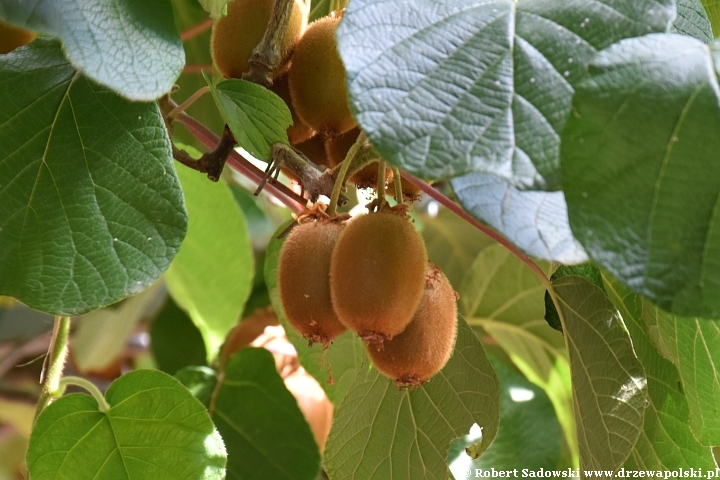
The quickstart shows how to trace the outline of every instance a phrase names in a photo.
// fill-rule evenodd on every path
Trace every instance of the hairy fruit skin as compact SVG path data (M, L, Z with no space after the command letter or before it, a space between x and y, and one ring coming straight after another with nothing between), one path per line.
M0 19L0 54L5 54L10 52L17 48L26 44L35 39L36 33L5 22Z
M359 128L356 127L337 137L327 138L325 141L325 150L329 163L328 167L333 168L343 161L356 141L361 132Z
M385 340L381 348L369 345L367 351L376 368L384 375L395 381L398 387L416 387L426 382L443 368L451 356L455 342L457 330L457 320L456 295L447 278L436 265L428 265L425 290L421 302L410 323L403 332L389 340Z
M281 248L278 267L278 285L280 297L286 317L295 330L312 343L328 344L338 335L347 329L338 319L331 302L329 276L331 255L344 228L342 224L328 220L319 220L299 225L293 229Z
M249 59L253 51L263 38L271 16L275 0L234 0L227 4L227 15L219 20L213 25L211 39L211 49L213 61L219 72L226 78L241 78L243 73L249 70ZM301 0L296 0L289 25L281 42L281 50L286 61L289 56L296 42L306 28L308 12Z
M293 53L289 76L290 91L293 105L303 123L322 134L329 137L337 136L355 127L356 123L350 112L348 104L348 94L345 83L346 72L337 48L335 33L340 18L331 16L322 18L312 23L297 44Z
M273 84L269 89L285 101L291 113L293 124L287 128L288 141L292 145L296 145L304 142L314 136L316 132L302 122L298 116L292 104L290 94L288 73L286 72L278 78L274 79Z
M348 223L333 252L330 272L332 301L338 317L342 323L365 339L373 339L379 342L401 333L410 322L424 293L427 256L423 239L412 225L403 208L392 208L386 207L379 212L357 217Z

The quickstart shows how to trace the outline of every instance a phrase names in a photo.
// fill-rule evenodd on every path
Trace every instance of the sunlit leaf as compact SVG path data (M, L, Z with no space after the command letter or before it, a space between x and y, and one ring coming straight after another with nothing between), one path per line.
M105 396L111 408L108 412L99 411L97 401L90 395L74 393L62 397L44 409L35 423L27 455L27 463L31 478L36 480L57 479L89 480L103 478L113 478L133 480L154 480L167 477L203 480L219 480L225 477L226 452L223 441L204 407L178 381L166 374L150 370L137 370L121 377L110 386Z
M78 315L115 302L145 289L161 276L178 250L185 233L187 220L180 187L172 162L170 144L162 117L155 103L130 102L83 76L63 56L60 43L55 40L40 39L0 58L0 181L0 293L16 297L32 307L49 313Z
M182 44L174 25L172 8L169 0L154 0L150 2L143 0L98 0L89 3L79 0L39 0L30 2L21 0L4 0L0 5L0 17L25 27L59 37L63 42L63 49L70 62L87 76L133 100L154 100L170 90L184 65L184 54Z
M362 478L412 479L431 478L446 480L448 476L447 453L452 440L468 432L475 422L482 428L483 436L479 454L486 450L497 434L499 410L499 385L498 380L477 338L464 321L460 320L455 350L448 364L428 383L413 390L399 390L393 381L381 375L374 369L363 369L335 413L335 419L325 448L324 465L331 479Z
M203 336L208 360L214 359L227 333L238 321L250 292L254 273L253 256L245 220L228 186L222 179L217 183L208 181L202 174L181 166L178 173L182 183L189 219L188 233L177 256L165 276L169 291L176 303L187 312Z
M645 412L642 432L625 465L628 470L668 470L680 467L688 469L702 468L708 471L714 470L715 465L711 449L700 445L695 438L687 421L689 412L688 403L681 387L677 370L674 365L660 354L651 340L648 329L651 319L657 315L656 308L648 301L631 292L625 287L615 280L608 280L606 284L611 299L618 308L631 335L634 349L644 368L647 378L647 390L650 403Z
M563 318L564 334L568 347L571 369L574 410L580 454L580 467L607 470L615 470L624 464L642 432L644 413L648 405L647 392L647 381L642 366L635 355L630 337L618 311L600 288L578 276L565 276L553 282Z
M600 53L591 66L592 78L580 86L574 98L574 112L563 135L562 172L570 222L574 234L592 258L637 293L645 295L666 310L682 315L720 316L720 210L718 206L720 167L717 152L720 147L720 93L714 64L718 46L705 44L691 37L674 34L654 34L639 38L625 40Z

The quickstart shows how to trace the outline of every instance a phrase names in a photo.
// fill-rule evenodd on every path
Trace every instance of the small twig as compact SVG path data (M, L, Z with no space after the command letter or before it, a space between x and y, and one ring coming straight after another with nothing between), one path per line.
M404 200L404 194L402 190L401 174L397 167L392 167L394 187L395 191L395 198L398 205L403 204Z
M195 137L208 148L214 147L220 138L202 124L186 114L183 113L177 116L177 121L183 124L188 130ZM294 192L284 185L279 184L269 184L265 186L265 190L271 194L294 212L298 213L304 210L305 200ZM237 151L232 151L227 160L227 164L239 173L257 184L263 180L264 173L243 157Z
M207 174L208 179L215 182L219 179L228 157L234 150L234 148L237 144L228 126L226 125L220 138L214 149L203 154L201 158L197 160L193 158L186 152L178 148L173 143L172 147L173 157L182 164L201 172Z
M331 218L335 215L341 190L345 184L345 181L347 177L347 172L351 163L352 162L343 160L338 166L339 168L330 199L330 203L327 209L327 213ZM347 155L353 154L354 155L360 145L357 141L351 148Z
M65 316L56 316L55 322L41 380L42 386L35 414L36 419L42 411L56 396L59 389L68 350L68 343L70 327L70 318Z
M243 74L242 78L267 87L272 85L273 71L281 65L283 58L282 41L291 19L296 0L275 0L270 20L262 40L255 48L249 60L250 70Z
M208 19L196 25L181 33L180 38L184 42L198 35L211 28L214 23L212 19Z
M181 104L173 108L166 116L166 121L173 122L178 114L185 111L188 107L192 105L195 101L203 95L211 90L209 86L205 86L200 88Z

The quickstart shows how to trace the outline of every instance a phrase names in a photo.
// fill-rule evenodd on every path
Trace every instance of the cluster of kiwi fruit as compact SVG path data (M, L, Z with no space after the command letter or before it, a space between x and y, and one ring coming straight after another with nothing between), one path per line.
M346 72L338 51L335 33L342 16L342 12L334 12L307 25L309 10L305 0L295 0L291 17L279 46L283 54L281 65L274 73L271 90L284 100L291 111L293 123L287 130L289 143L316 165L333 168L343 161L360 134L360 130L350 112L346 84ZM218 71L226 78L239 78L250 69L249 59L254 49L262 39L271 16L275 0L234 0L228 4L226 16L217 21L213 27L211 42L213 60ZM374 163L353 174L347 181L361 188L375 188L378 183L378 166ZM416 200L420 191L409 183L403 183L403 194L410 200ZM392 173L387 169L386 181L390 179Z
M309 216L290 232L280 251L278 271L278 285L281 302L289 323L312 344L318 342L327 347L334 338L348 329L356 333L364 340L368 354L379 371L396 382L399 387L415 387L427 381L447 363L454 347L456 332L456 294L440 269L428 261L424 241L413 225L407 213L407 205L391 206L383 202L376 212L357 216L347 222L341 217Z
M392 207L382 201L376 211L350 220L341 216L331 218L320 208L302 216L285 240L279 257L278 286L283 308L290 324L311 343L327 345L348 328L365 340L368 353L378 370L403 387L413 387L426 382L446 364L453 350L456 331L456 295L440 268L428 263L424 242L410 221L405 204ZM336 12L307 25L308 9L304 0L295 0L292 16L281 41L283 60L280 67L274 72L272 90L286 102L292 114L293 124L287 131L290 143L317 165L333 169L341 163L361 133L349 109L345 69L338 51L335 33L343 14ZM248 59L263 36L271 16L275 0L234 0L228 4L227 16L214 24L211 43L214 63L221 74L229 78L241 78L250 68ZM349 181L360 188L378 187L379 169L377 163L371 163L353 174ZM396 193L392 183L387 187L398 200L416 200L420 191L409 182L401 181L402 193ZM391 173L388 168L384 181L388 183Z

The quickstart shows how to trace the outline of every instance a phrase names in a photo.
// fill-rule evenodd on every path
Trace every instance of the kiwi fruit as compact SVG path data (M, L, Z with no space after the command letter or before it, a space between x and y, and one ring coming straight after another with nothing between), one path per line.
M402 196L404 201L411 202L418 201L421 197L422 191L416 186L405 179L406 178L401 177L400 181L401 185L401 190ZM389 181L386 188L386 194L395 197L397 200L397 196L395 190L395 185L394 181Z
M249 59L253 51L263 38L271 16L275 0L233 0L227 4L227 15L219 20L213 25L211 37L211 49L213 61L219 72L226 78L241 78L243 73L249 70ZM286 62L297 40L302 34L307 25L308 9L303 0L296 0L288 27L280 45Z
M346 72L337 48L335 32L340 20L340 16L326 16L309 25L306 31L295 47L289 72L289 83L292 103L300 119L311 128L328 137L335 137L355 127L356 123L349 110L347 89L345 84Z
M389 339L402 332L410 322L424 292L427 255L422 237L415 229L409 219L406 206L390 207L384 204L378 212L356 217L347 224L334 249L330 266L331 296L335 312L342 323L366 340L381 344L384 339Z
M360 129L356 127L338 136L325 139L325 149L330 168L333 168L343 161L356 141L360 133Z
M322 137L317 135L305 141L296 145L295 148L301 152L314 163L322 168L322 166L329 167L328 163L329 163L324 146L324 141Z
M312 344L321 342L325 347L338 335L345 331L346 327L340 322L334 310L331 300L329 274L332 253L344 228L342 223L328 219L321 219L301 224L294 228L285 241L280 252L278 268L278 284L280 299L286 316L292 327Z
M36 37L35 33L10 24L0 20L0 54L5 54L10 52L21 46L25 45L31 41Z
M291 145L296 145L304 142L315 135L317 133L302 122L299 118L292 104L290 94L288 72L273 80L273 84L269 89L285 101L291 113L293 124L287 130L288 140Z
M447 278L436 265L428 265L423 296L412 320L403 332L389 340L385 340L381 349L370 345L367 351L375 366L381 373L395 381L399 387L416 387L426 382L444 367L452 353L457 331L456 310L456 295Z

